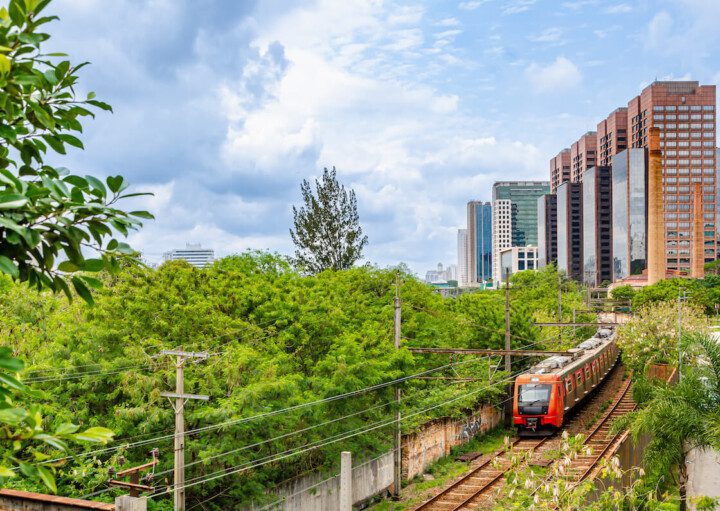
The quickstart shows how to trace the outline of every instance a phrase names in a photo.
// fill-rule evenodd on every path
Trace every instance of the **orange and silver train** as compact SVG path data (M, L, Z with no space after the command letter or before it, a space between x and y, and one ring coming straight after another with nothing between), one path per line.
M522 434L538 433L542 430L552 430L562 427L566 415L600 384L617 362L619 354L615 341L614 332L608 329L599 329L593 337L583 342L573 349L568 350L569 356L553 356L542 361L517 377L515 382L513 406L514 422Z

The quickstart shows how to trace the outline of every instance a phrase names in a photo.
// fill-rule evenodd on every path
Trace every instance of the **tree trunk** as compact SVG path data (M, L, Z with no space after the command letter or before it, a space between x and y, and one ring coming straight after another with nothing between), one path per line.
M686 457L684 451L680 460L678 474L679 498L680 499L679 506L679 511L686 511L687 509L686 493L687 489L686 488L688 476L687 471Z

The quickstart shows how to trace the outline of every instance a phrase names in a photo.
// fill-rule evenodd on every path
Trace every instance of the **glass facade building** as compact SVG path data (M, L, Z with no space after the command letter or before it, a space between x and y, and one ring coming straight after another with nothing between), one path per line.
M598 286L604 281L611 282L613 277L612 272L613 263L612 258L612 191L611 168L607 166L589 168L585 171L582 184L583 192L582 204L583 212L582 218L583 228L583 280L593 286Z
M557 260L558 269L565 272L568 277L578 280L582 279L583 265L583 234L582 183L566 182L557 187L557 245L558 249Z
M492 278L492 208L490 202L472 201L467 204L467 258L468 278L469 284L486 282Z
M614 156L612 162L613 241L612 245L613 261L613 277L615 281L626 278L631 275L640 275L647 267L647 176L648 161L646 148L632 148L621 152Z
M493 201L498 200L510 200L512 204L512 246L523 246L530 245L537 246L538 242L537 228L538 224L537 211L537 199L541 196L550 193L550 184L546 181L522 181L520 182L496 182L493 187L492 196Z

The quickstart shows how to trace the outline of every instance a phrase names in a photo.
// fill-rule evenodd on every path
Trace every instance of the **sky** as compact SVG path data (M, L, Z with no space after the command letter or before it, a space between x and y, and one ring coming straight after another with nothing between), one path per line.
M77 173L101 176L123 174L132 184L132 191L152 191L155 196L126 204L129 209L146 208L157 216L129 240L150 262L159 262L163 252L195 242L214 249L218 257L257 248L291 255L292 206L300 203L300 181L319 177L324 167L336 167L340 181L356 191L361 224L369 239L364 261L384 267L404 262L421 276L439 262L450 264L457 260L457 228L464 228L468 200L489 200L494 180L548 179L548 160L655 79L692 79L708 85L720 82L720 0L484 0L413 2L370 0L265 1L229 0L56 0L47 10L61 19L50 26L49 49L68 52L74 61L91 61L81 72L79 92L93 91L115 109L85 123L85 150L72 150L60 163Z

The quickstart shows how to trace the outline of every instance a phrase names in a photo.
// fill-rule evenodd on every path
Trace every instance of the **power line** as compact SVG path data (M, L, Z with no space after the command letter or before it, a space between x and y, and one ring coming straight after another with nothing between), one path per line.
M363 394L403 382L424 375L458 365L465 364L473 360L469 359L465 361L454 362L394 380L314 401L300 404L248 417L226 421L186 431L182 434L185 436L220 428L248 422L259 419L278 415L284 413L313 406L319 404L331 402ZM70 459L74 457L83 457L151 444L161 441L175 438L176 434L170 434L149 439L86 452L75 456L68 456L45 461L46 464Z

